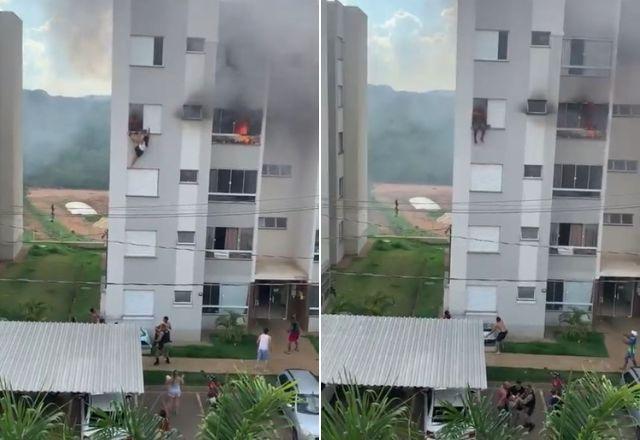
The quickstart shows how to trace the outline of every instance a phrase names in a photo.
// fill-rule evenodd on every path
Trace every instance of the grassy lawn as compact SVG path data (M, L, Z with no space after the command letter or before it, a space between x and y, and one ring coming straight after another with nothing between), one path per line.
M145 386L154 385L165 385L166 376L171 374L173 371L146 370L144 373L144 382ZM184 377L186 386L201 386L205 387L207 382L205 377L201 373L189 372L185 372ZM215 377L223 384L234 377L236 375L220 374L215 374ZM276 385L276 375L266 375L265 378L267 382L273 385Z
M21 311L26 302L37 301L44 303L46 307L44 318L51 321L68 321L72 315L79 321L88 321L90 307L99 307L99 285L89 285L29 283L16 281L16 282L0 282L0 316L10 319L17 319L21 317ZM103 251L80 249L57 245L34 245L30 249L23 262L11 263L0 273L0 277L14 279L25 278L41 280L89 281L99 283L102 273L101 263Z
M230 343L222 342L217 336L213 336L210 344L171 346L169 354L173 357L198 358L242 359L255 359L257 351L256 336L251 334L243 336L242 340L237 346Z
M604 341L604 336L602 333L590 332L585 340L579 342L568 340L561 335L558 336L555 342L524 342L520 343L512 342L508 342L504 343L503 351L513 353L533 354L556 355L579 356L602 357L608 357L608 353Z
M542 383L551 383L551 370L545 369L530 369L499 367L487 367L487 380L491 382L502 382L506 381L513 382L520 380L523 382ZM576 379L584 375L584 371L556 371L566 380ZM620 373L602 373L606 376L616 385L620 379Z
M310 335L306 335L308 336L304 336L310 341L314 348L317 353L319 353L319 338L318 336Z
M42 227L49 238L53 240L68 241L78 241L85 240L85 237L75 234L70 231L63 225L56 220L51 223L49 214L46 214L39 210L25 197L24 202L24 206L27 214L31 215L35 220L39 222ZM33 237L28 237L29 241Z
M425 280L346 275L334 274L337 301L343 300L363 308L376 295L387 295L394 303L386 307L383 314L389 316L405 316L434 317L438 315L443 300L443 286L441 280ZM403 239L376 239L367 255L362 258L355 258L351 265L342 272L372 273L389 275L432 276L443 277L443 246L426 244L417 240Z

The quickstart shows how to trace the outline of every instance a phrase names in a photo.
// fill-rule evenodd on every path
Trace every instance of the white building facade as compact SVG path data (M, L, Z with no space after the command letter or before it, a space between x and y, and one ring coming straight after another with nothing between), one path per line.
M106 292L101 301L107 320L131 320L149 329L166 315L172 320L174 340L200 340L202 330L215 328L217 317L232 311L246 316L250 327L266 321L287 319L295 312L304 330L317 331L319 265L314 241L318 223L318 175L317 10L311 1L273 0L269 2L193 0L115 0L114 15L113 74L110 188L110 220ZM283 47L278 32L287 21L298 44ZM266 8L289 10L278 22L266 20ZM135 144L142 144L143 155L136 157Z
M503 0L460 0L458 11L458 36L451 274L445 304L453 314L479 317L488 322L501 315L514 338L529 339L542 338L546 326L558 325L559 314L577 307L593 315L633 316L640 308L637 286L640 220L633 192L640 182L637 166L640 154L634 144L640 111L638 91L640 53L635 49L640 39L634 21L640 13L636 3L623 0L604 2L593 0L529 0L518 2ZM483 140L481 125L487 125Z

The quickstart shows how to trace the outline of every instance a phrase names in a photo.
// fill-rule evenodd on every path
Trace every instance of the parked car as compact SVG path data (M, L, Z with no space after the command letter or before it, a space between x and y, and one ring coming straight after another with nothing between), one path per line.
M496 343L497 333L492 331L493 327L493 323L484 323L483 326L484 342L485 348L490 347L490 348L494 348L496 347Z
M278 375L278 383L281 385L291 382L295 383L296 396L294 404L288 405L285 409L285 413L292 424L293 440L318 440L320 435L319 414L320 407L319 384L318 380L307 370L288 369Z
M457 389L430 389L425 392L424 413L424 424L423 428L426 438L431 439L436 438L437 434L445 425L444 414L444 407L443 403L446 402L461 410L463 407L463 402L462 395L464 391ZM471 431L466 434L471 434Z
M96 423L99 419L95 410L96 408L107 413L113 410L113 402L122 402L123 398L122 394L98 394L96 395L89 395L89 396L82 406L81 440L89 440L96 437L98 430L96 426ZM124 432L119 434L117 433L113 440L125 440L130 437Z
M622 373L620 384L623 385L635 385L640 383L640 367L634 367ZM628 411L631 418L635 426L635 436L636 440L640 440L640 409L634 408L630 408Z
M152 345L152 341L148 331L144 328L140 327L140 338L141 346L143 353L149 353L151 350Z

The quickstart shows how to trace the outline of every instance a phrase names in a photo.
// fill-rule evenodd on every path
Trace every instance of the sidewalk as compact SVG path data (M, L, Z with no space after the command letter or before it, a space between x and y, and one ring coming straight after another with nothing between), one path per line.
M209 373L223 374L244 372L255 374L278 374L286 369L307 369L317 376L319 372L319 357L311 343L306 337L299 337L299 350L288 355L284 353L287 347L286 335L275 333L272 338L271 358L264 369L262 365L258 369L255 360L229 359L171 358L171 364L166 364L162 358L159 366L153 366L155 358L148 356L143 356L143 370L160 370L165 371L175 369L184 372L199 372L203 370Z
M623 364L626 347L623 341L622 334L640 325L637 319L618 318L611 320L599 320L595 326L595 330L604 333L606 346L609 354L609 358L601 357L567 356L541 355L506 353L486 353L486 365L492 367L530 368L555 370L559 371L566 370L580 371L587 370L602 372L621 372L620 368Z

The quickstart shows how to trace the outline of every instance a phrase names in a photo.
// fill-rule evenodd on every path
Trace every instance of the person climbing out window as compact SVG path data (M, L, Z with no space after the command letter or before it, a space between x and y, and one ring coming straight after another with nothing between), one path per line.
M150 133L150 129L146 129L141 131L130 132L130 137L134 144L134 148L135 156L131 165L132 167L136 162L145 152L149 145Z
M480 142L484 143L484 138L486 131L488 127L487 122L487 116L486 107L479 102L474 105L472 116L472 127L473 131L474 143L478 143L478 134L480 134ZM485 103L486 106L486 100Z

